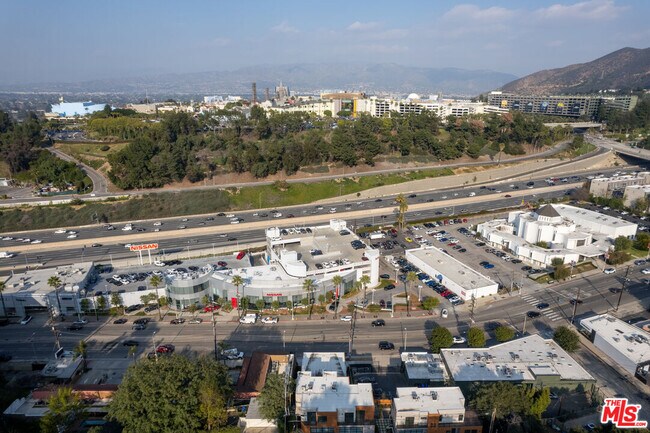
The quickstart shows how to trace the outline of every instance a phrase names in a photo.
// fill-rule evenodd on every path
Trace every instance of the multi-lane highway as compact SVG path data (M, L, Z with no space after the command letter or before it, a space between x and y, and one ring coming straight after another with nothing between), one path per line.
M368 224L374 225L394 222L396 207L393 202L394 197L388 196L380 199L330 204L326 206L303 205L276 209L280 215L275 219L273 209L223 214L169 218L159 220L133 221L134 230L126 231L122 230L126 222L113 224L114 230L108 230L106 226L98 225L67 229L76 232L73 239L68 232L55 233L55 229L3 234L0 243L0 251L19 252L14 258L0 259L0 269L6 271L12 268L19 269L25 266L51 266L81 260L107 261L111 259L136 257L124 245L143 241L159 243L159 252L164 253L171 251L204 249L229 245L238 248L237 244L246 244L264 240L264 228L275 225L285 226L304 225L334 217L344 218L357 227ZM534 185L528 185L531 180L504 182L490 186L458 188L408 195L410 210L407 215L408 220L420 220L492 210L521 205L523 201L533 201L563 196L569 190L580 186L586 177L566 177L566 182L558 181L557 185L549 187L543 179L533 179ZM233 216L241 221L236 224L231 224ZM35 245L30 242L35 240L43 242Z

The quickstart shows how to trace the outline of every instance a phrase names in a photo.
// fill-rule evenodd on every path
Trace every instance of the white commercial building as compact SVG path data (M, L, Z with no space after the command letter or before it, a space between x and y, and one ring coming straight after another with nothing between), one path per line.
M446 369L440 355L426 352L401 352L402 369L410 386L430 386L438 384L441 385L448 381L448 377Z
M648 200L650 197L650 185L632 185L625 188L623 199L624 199L624 205L631 208L635 205L638 200ZM650 206L643 210L647 212Z
M470 420L466 420L465 397L459 387L433 387L429 388L407 387L402 388L398 387L396 391L397 395L393 400L391 408L391 415L394 425L394 430L398 433L414 432L414 429L420 429L424 432L444 428L448 431L466 431L473 426L482 430L478 417L472 416Z
M61 117L67 117L84 116L96 112L101 111L105 108L106 104L95 104L90 101L84 102L64 102L62 101L58 104L53 104L51 108L51 112Z
M485 276L435 247L424 247L419 249L406 250L406 259L422 271L426 273L439 282L462 299L467 301L473 298L479 298L496 294L498 290L498 284Z
M506 381L521 383L530 383L540 386L547 386L555 388L571 388L595 382L594 378L577 362L553 340L544 340L538 333L486 348L458 348L442 349L441 354L450 375L456 384L466 383Z
M607 314L603 314L581 320L582 329L589 337L593 344L621 367L647 384L650 378L650 332Z
M477 231L489 244L503 247L519 258L535 264L550 265L554 258L562 258L566 264L604 255L611 248L613 240L620 236L631 238L636 235L637 225L623 220L586 209L560 204L558 205L546 205L532 211L516 211L510 212L507 219L497 219L478 224Z
M627 187L634 186L642 186L650 183L650 172L641 172L635 175L627 175L595 178L590 181L589 193L596 197L611 197L617 195L622 196Z

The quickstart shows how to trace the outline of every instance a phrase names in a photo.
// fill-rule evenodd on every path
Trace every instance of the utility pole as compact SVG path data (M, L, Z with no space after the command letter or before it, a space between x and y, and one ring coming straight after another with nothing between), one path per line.
M525 335L526 330L527 316L526 314L524 317L524 322L522 331L522 335Z
M473 292L472 295L470 303L470 321L473 323L475 323L474 315L475 301L475 296Z
M354 311L352 317L350 328L349 345L349 353L352 354L353 345L355 328L357 315L357 309L355 306Z
M625 289L626 283L629 281L628 276L630 268L628 265L625 276L622 283L621 291L620 291L616 306L614 310L614 311L618 311L622 298L623 293Z
M571 320L571 324L573 324L576 315L577 307L580 301L580 287L579 285L578 290L575 300L574 298L574 304L572 316Z
M55 342L57 349L61 349L61 346L59 338L60 335L54 325L52 325L51 328L52 331L55 339Z
M217 360L218 355L217 346L216 325L216 323L214 311L214 306L215 305L211 304L212 324L213 337L214 353L215 360Z

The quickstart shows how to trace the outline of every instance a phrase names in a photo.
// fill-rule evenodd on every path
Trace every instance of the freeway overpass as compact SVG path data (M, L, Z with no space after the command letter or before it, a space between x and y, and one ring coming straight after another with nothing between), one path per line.
M617 154L624 155L643 160L650 161L650 150L633 147L624 143L620 143L610 139L600 136L586 135L585 138L591 143L599 147L610 150L617 153Z

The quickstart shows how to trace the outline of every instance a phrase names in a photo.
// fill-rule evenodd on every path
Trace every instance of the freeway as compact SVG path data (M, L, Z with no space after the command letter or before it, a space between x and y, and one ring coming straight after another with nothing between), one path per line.
M586 135L587 140L591 143L599 147L617 152L617 153L645 160L650 162L650 150L633 147L627 144L618 142L600 135Z
M394 223L395 213L394 196L388 196L381 199L337 203L326 206L302 205L277 209L277 218L273 217L275 210L263 210L221 214L133 221L134 229L130 231L122 230L123 226L115 224L113 230L107 230L106 226L96 225L67 229L76 232L72 239L68 233L55 233L52 229L25 232L5 233L0 240L0 251L19 253L15 257L2 259L0 263L0 270L19 269L36 266L53 266L86 260L105 262L120 258L135 258L135 254L126 249L124 245L141 242L157 242L161 254L183 250L189 251L230 246L236 251L240 246L264 241L264 228L274 226L294 226L326 222L330 217L345 218L355 227ZM408 195L409 209L407 220L412 221L501 209L521 205L522 201L545 199L562 196L569 190L580 186L585 177L573 176L551 188L541 179L506 182L490 186L458 188ZM236 224L230 223L233 216L243 222ZM604 175L614 170L603 170ZM28 243L37 239L39 244Z

